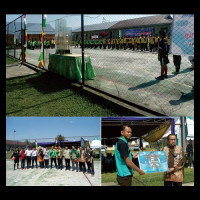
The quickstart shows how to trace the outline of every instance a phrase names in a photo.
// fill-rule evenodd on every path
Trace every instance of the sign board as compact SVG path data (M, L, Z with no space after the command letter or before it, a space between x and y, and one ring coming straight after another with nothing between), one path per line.
M151 152L139 152L138 155L138 159L140 167L140 169L144 171L146 173L163 172L168 171L168 164L166 158L165 152L163 151L155 151Z
M124 35L127 36L133 37L134 36L149 35L151 35L153 32L153 28L149 27L151 28L147 28L135 29L128 29L124 31Z
M194 14L179 14L173 16L173 21L171 35L171 39L170 52L175 55L194 55Z
M93 39L98 39L98 35L94 35L90 37Z

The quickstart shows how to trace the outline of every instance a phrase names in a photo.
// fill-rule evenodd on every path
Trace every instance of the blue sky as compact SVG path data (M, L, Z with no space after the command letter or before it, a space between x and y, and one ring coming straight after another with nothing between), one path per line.
M123 20L141 17L143 17L155 15L156 14L141 14L137 15L125 14L127 15L119 14L92 14L94 15L85 14L84 17L84 21L85 25L93 24L102 23L102 21L109 22ZM51 14L47 14L47 23L50 23L53 27L56 19L62 18L64 17L67 21L67 26L72 27L72 30L81 26L81 15L75 14L68 15L64 14L54 14L56 15ZM41 15L42 14L27 14L27 23L41 23L42 18ZM10 15L6 15L6 22L10 22L17 18L18 17L22 15L20 14L8 14Z
M97 136L97 134L100 138L100 117L6 117L6 139L11 140L15 139L18 140L26 139L45 138L54 138L59 134L60 134L66 137L80 136ZM87 137L89 138L83 138L86 139L91 140L92 137ZM14 130L16 130L16 133L14 137L14 134Z

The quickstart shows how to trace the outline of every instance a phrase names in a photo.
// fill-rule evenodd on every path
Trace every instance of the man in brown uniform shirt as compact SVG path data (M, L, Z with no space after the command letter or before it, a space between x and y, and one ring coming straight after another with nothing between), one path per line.
M184 165L185 161L183 149L182 147L176 146L176 136L173 134L171 134L167 136L168 142L168 146L164 147L163 150L164 151L165 151L169 169L169 171L164 173L164 185L167 186L182 186L182 182L184 181Z

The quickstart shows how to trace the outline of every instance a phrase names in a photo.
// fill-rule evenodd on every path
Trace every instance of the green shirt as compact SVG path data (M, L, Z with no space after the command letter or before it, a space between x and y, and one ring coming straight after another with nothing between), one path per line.
M127 140L121 136L116 144L115 149L115 158L117 171L117 175L122 177L127 176L133 175L134 173L133 169L127 166L126 161L125 163L124 157L129 157L132 162L132 155L129 147L128 144Z
M101 38L99 41L99 44L103 44L103 42Z
M50 149L50 158L56 157L57 155L57 153L55 149Z
M74 150L72 149L70 154L72 157L72 159L74 159L78 158L79 155L77 150L75 148Z

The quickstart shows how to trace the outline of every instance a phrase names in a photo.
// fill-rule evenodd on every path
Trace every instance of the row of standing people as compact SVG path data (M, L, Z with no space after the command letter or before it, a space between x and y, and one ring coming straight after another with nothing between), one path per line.
M87 146L86 150L83 150L81 146L78 151L73 145L71 150L66 145L65 149L62 149L60 145L58 148L53 146L49 150L48 147L44 148L40 148L37 150L34 146L32 150L31 150L28 146L26 150L24 150L23 146L20 152L18 147L16 147L16 149L11 156L11 157L14 161L14 171L16 167L16 164L18 169L19 169L19 158L21 161L21 169L25 169L25 159L27 162L27 169L32 168L33 170L34 166L34 161L36 169L38 167L37 162L38 159L39 161L40 168L49 168L49 159L51 163L50 167L52 170L53 164L54 161L55 168L58 169L62 170L63 168L63 157L65 160L65 170L70 170L71 166L70 165L70 161L72 165L72 171L76 170L76 172L80 171L84 173L86 172L86 163L87 165L87 172L91 174L93 177L94 173L94 164L93 160L94 156L94 152L91 150L89 146ZM32 162L32 167L31 165Z
M38 41L34 40L29 40L28 39L27 44L28 49L34 50L35 49L40 49L41 47L41 42L39 39ZM44 40L44 48L47 49L51 48L51 49L55 48L55 40L51 39L53 40Z
M159 47L159 42L161 39L157 35L153 36L154 35L149 36L143 35L141 36L116 38L112 38L94 39L88 39L84 40L84 47L87 48L93 48L95 49L99 47L101 50L101 48L106 49L118 49L116 50L122 49L127 50L125 49L134 50L148 51L152 52L157 51ZM82 47L82 40L77 40L76 43L75 47L79 48L78 47L78 46ZM168 51L169 51L170 43L170 35L164 38L167 40L168 47Z

